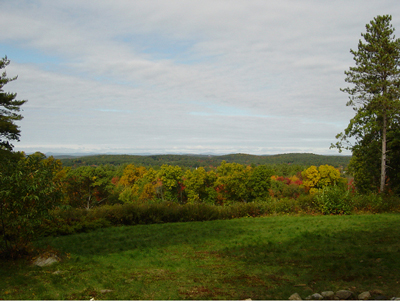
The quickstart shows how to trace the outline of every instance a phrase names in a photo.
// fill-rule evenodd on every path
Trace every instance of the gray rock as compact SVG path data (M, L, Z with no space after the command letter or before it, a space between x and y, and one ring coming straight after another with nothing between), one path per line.
M60 261L60 260L57 255L52 254L49 256L40 256L34 260L33 265L36 265L41 267L48 266Z
M358 299L361 300L369 300L371 297L371 295L369 291L365 291L367 292L364 292L358 295Z
M318 293L313 293L315 294L311 295L311 300L322 300L323 298L323 296L322 295Z
M99 291L102 293L108 293L113 291L109 289L108 289L104 289Z
M355 299L354 293L348 290L338 290L335 295L335 299L342 300L350 300Z
M324 300L334 300L335 294L333 291L325 291L321 293L322 296Z
M289 298L289 300L302 300L302 299L298 293L296 293L292 294Z

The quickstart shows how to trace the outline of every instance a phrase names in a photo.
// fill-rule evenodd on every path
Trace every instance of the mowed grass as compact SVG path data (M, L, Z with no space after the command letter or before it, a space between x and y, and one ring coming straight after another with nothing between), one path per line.
M381 290L387 297L400 296L400 214L379 214L375 215L332 216L279 216L218 221L146 225L105 228L86 233L40 240L35 244L43 248L49 245L61 252L63 260L59 263L43 268L30 265L28 261L1 262L0 273L0 298L5 299L217 299L286 299L296 291L304 298L314 292L329 290L350 289L359 293L366 290Z

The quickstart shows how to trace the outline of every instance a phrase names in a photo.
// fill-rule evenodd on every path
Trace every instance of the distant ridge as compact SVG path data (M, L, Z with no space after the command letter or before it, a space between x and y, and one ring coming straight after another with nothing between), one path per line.
M115 165L129 164L130 163L141 166L160 166L164 164L171 165L176 165L184 167L193 168L202 166L205 167L215 167L220 165L223 160L229 163L237 163L245 165L284 164L293 164L307 166L316 165L316 166L328 164L337 167L345 167L349 164L351 156L335 155L318 155L310 153L291 153L271 155L252 155L239 153L239 154L218 155L204 154L176 155L178 154L142 155L112 155L108 154L77 156L72 158L70 153L66 156L54 156L62 161L64 166L73 166L104 165L106 164Z

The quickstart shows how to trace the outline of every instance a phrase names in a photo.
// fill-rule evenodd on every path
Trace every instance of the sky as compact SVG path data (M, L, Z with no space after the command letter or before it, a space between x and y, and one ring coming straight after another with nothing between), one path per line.
M15 150L48 153L95 153L220 154L241 153L254 154L311 153L329 155L339 154L329 146L336 141L335 136L346 128L354 113L351 107L347 107L348 96L339 89L347 87L344 71L355 65L349 49L356 49L366 24L378 15L391 14L393 27L400 29L400 6L397 0L337 0L333 1L321 0L223 0L157 0L0 0L0 57L7 56L11 63L6 69L9 78L18 75L18 79L6 85L3 90L17 93L17 99L29 100L22 107L23 120L18 122L21 132L20 142L14 142Z

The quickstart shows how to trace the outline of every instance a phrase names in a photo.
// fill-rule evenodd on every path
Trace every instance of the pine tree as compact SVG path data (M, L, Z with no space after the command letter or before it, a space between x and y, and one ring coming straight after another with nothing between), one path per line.
M384 192L386 188L387 174L387 158L391 151L388 147L388 137L398 130L400 83L400 72L399 68L400 58L400 39L395 39L393 27L390 23L393 18L389 15L375 17L366 27L366 33L361 34L364 39L359 41L357 51L349 50L354 55L355 67L351 67L345 73L346 77L345 81L354 85L340 90L349 94L349 100L346 106L352 106L356 114L351 120L344 132L335 137L340 140L333 146L339 148L339 152L343 148L352 150L354 156L358 158L369 153L373 155L379 152L380 162L380 176L379 191ZM354 138L354 144L344 147L344 143L349 143L349 138ZM377 140L380 145L380 149L372 147ZM368 169L367 162L362 161L363 169ZM361 160L354 160L359 164Z
M20 110L20 106L26 102L26 100L15 100L17 94L15 93L4 92L3 87L8 83L17 79L17 77L11 78L7 77L6 71L2 71L4 72L0 76L0 150L5 150L10 151L13 149L13 145L8 141L13 140L19 141L20 133L19 127L14 122L23 119L22 115L18 114ZM2 59L0 59L0 70L5 68L11 62L7 59L7 55Z

